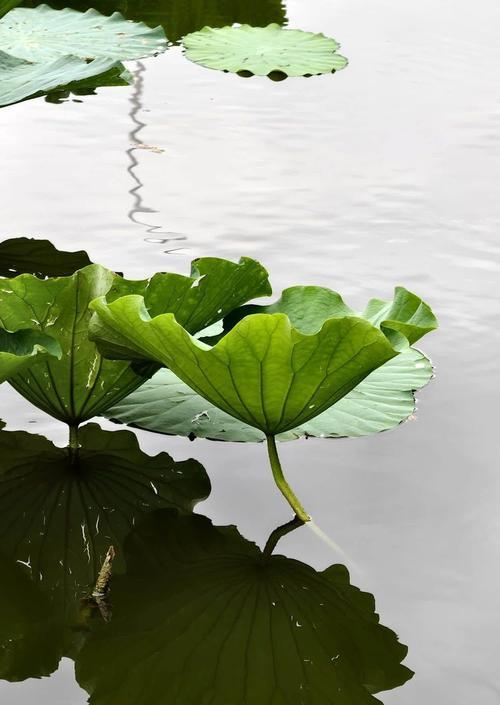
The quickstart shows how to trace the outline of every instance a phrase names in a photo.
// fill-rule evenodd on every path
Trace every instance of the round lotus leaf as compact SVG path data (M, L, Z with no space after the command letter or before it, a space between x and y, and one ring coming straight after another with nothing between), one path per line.
M142 23L126 20L117 12L110 16L105 16L92 9L83 13L71 9L55 10L44 4L34 8L16 8L0 20L0 45L6 54L34 63L49 62L70 55L85 59L112 59L116 60L137 59L153 55L166 49L167 43L163 29L159 27L152 29Z
M333 39L322 35L295 29L284 29L276 24L271 24L266 27L255 27L249 26L214 28L206 27L199 31L187 35L184 39L185 54L188 59L205 67L229 72L259 75L262 76L280 74L287 76L306 76L333 72L344 68L348 63L346 58L336 53L340 45Z

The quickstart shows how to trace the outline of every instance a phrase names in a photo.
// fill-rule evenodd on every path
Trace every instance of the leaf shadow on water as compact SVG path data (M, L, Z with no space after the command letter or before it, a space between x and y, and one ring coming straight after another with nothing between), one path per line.
M12 278L24 273L28 273L43 279L47 277L70 276L78 270L91 264L88 254L83 250L72 252L58 250L50 241L41 239L22 237L6 239L0 243L0 277Z
M210 485L203 467L195 461L174 462L165 452L153 458L141 452L134 435L129 431L107 432L91 423L82 429L80 457L72 460L66 449L56 448L47 439L24 432L0 431L1 474L0 479L0 677L13 682L53 673L63 655L75 660L77 682L88 692L93 705L159 705L169 701L192 705L245 703L249 705L342 705L380 702L371 694L401 685L413 675L401 662L408 652L391 630L379 624L373 596L351 585L347 568L338 564L321 571L272 551L282 535L302 525L296 521L274 530L263 552L231 526L215 527L208 518L191 512L196 502L209 495ZM105 613L88 598L109 545L114 545L117 554Z
M265 26L272 23L283 25L287 23L285 3L279 0L223 0L68 0L49 0L47 4L56 9L67 7L81 11L94 8L103 14L109 14L118 11L128 19L143 22L151 27L162 26L171 44L178 44L184 35L201 29L205 26L218 27L235 24L249 24L255 26ZM34 7L44 3L34 0L26 0L22 5L26 7Z

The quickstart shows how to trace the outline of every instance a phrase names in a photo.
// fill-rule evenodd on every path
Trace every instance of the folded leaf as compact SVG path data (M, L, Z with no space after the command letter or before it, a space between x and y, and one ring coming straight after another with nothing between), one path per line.
M326 320L333 317L356 316L364 318L377 327L381 328L388 337L394 332L400 333L393 342L401 343L404 335L404 347L413 344L427 333L437 328L437 321L430 307L417 296L402 287L396 287L393 301L373 299L369 302L364 312L360 313L346 305L339 293L323 287L311 286L296 286L284 290L280 299L273 303L264 306L254 305L247 305L233 311L224 319L224 332L228 331L240 320L249 314L258 313L285 313L289 318L293 326L304 333L316 333Z
M244 259L238 264L215 258L197 259L193 264L192 275L188 277L177 274L157 274L149 281L129 281L98 265L91 265L68 277L41 280L27 274L8 280L0 280L0 323L9 330L29 328L48 334L58 340L62 349L62 359L34 365L28 372L19 374L9 379L10 383L31 402L53 416L74 426L102 412L138 387L157 368L132 365L129 361L119 362L102 359L95 345L88 337L88 326L91 314L88 308L89 302L99 296L106 296L110 302L124 294L143 293L145 303L153 313L171 311L193 332L220 319L235 307L256 296L270 293L266 270L254 260Z
M371 694L403 685L414 674L400 663L408 651L393 631L379 623L373 596L352 585L346 567L337 564L320 573L307 564L278 555L266 555L239 534L235 527L215 527L204 516L179 517L165 509L151 514L131 534L126 542L127 573L113 581L113 620L97 624L75 662L78 683L90 693L89 705L162 705L166 703L234 705L379 705L380 701Z
M409 418L415 411L414 391L423 387L432 378L432 364L421 352L411 348L407 351L392 359L374 371L356 387L333 406L305 424L279 435L277 439L283 441L312 436L329 437L355 437L369 435L393 428ZM162 369L137 390L107 411L104 415L113 420L158 433L240 442L257 442L265 440L265 434L222 411L195 392L168 369Z
M52 337L30 330L19 330L13 333L0 327L0 384L9 378L38 364L46 364L46 356L61 357L61 350L59 344Z
M104 355L113 355L116 349L130 356L157 362L167 367L199 394L224 411L270 435L275 435L297 427L326 410L360 383L365 377L397 354L381 331L363 319L350 317L328 319L317 333L307 336L294 328L285 314L258 314L246 317L212 348L192 338L170 314L149 319L140 296L126 296L109 305L103 299L92 302L91 307L98 315L92 319L91 335Z
M97 295L107 294L115 284L130 291L144 290L145 282L129 282L98 265L91 265L68 277L53 278L42 280L27 273L12 279L0 279L0 322L6 329L15 330L30 328L35 332L48 334L59 342L62 352L61 358L40 361L10 378L11 385L31 402L51 415L74 426L102 411L138 387L146 378L141 374L137 374L128 363L120 363L102 360L94 344L88 340L89 302Z

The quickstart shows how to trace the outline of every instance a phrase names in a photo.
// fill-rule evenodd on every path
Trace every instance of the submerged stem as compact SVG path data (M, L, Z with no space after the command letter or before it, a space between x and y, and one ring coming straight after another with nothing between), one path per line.
M277 451L275 436L267 436L267 445L270 463L274 479L278 487L296 514L296 517L304 523L310 521L310 517L306 512L284 477L281 465Z

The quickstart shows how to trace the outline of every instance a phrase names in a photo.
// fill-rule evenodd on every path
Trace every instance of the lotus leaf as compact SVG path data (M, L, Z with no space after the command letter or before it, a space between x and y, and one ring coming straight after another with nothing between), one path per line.
M390 301L371 299L362 313L357 312L345 304L340 294L327 288L314 286L297 286L284 290L279 300L267 306L247 305L233 311L224 320L225 333L247 315L255 313L285 313L289 318L293 326L304 333L309 334L319 331L326 320L333 317L350 316L360 316L383 330L392 343L400 348L406 348L408 344L412 345L427 333L436 329L437 321L430 307L417 296L403 287L395 287L394 298Z
M23 273L30 273L40 278L63 276L67 276L84 267L91 264L88 254L83 251L71 252L59 251L50 241L30 238L13 238L0 242L0 276L11 278Z
M32 368L38 364L47 364L47 356L52 356L60 359L61 351L58 343L51 337L32 330L18 330L12 333L0 327L0 385L13 375L25 373L27 369Z
M415 401L413 391L422 388L432 378L432 365L422 353L411 348L407 353L399 355L377 369L337 403L307 423L277 436L278 440L285 441L305 437L356 437L369 435L393 428L411 416L415 410ZM113 407L106 411L105 415L113 420L153 432L228 441L247 442L265 441L265 434L222 411L195 392L168 369L162 369L137 390Z
M188 329L194 332L220 319L235 307L256 296L270 293L266 270L254 260L242 259L239 264L215 258L207 258L194 261L191 277L175 274L157 274L149 281L128 281L98 265L90 265L71 276L42 280L26 273L10 280L0 280L0 323L7 329L13 331L29 327L57 338L62 348L62 358L33 365L29 371L11 377L9 381L23 396L43 410L73 427L102 412L138 387L155 369L102 359L93 343L88 338L89 302L99 296L108 296L110 300L125 293L138 292L144 294L146 306L153 314L171 310Z
M347 568L336 564L321 572L304 563L261 550L240 535L235 527L214 527L205 516L180 517L166 509L151 514L130 534L125 544L127 573L116 577L112 585L113 619L107 623L96 623L76 661L77 681L90 693L89 705L161 705L165 703L235 705L354 705L375 705L381 702L371 694L403 685L414 674L400 663L408 651L393 631L380 624L372 596L351 585Z
M314 306L299 323L302 330L295 328L286 313L259 313L243 317L213 348L191 337L171 314L150 318L140 296L126 296L110 304L101 298L90 305L97 312L91 323L91 335L104 355L153 360L167 367L186 384L212 404L228 414L266 434L273 473L278 486L300 518L306 522L309 518L284 479L276 450L275 437L307 423L331 407L357 386L371 373L397 355L401 341L406 334L406 346L437 326L433 314L419 298L403 289L397 289L394 303L385 310L390 317L377 320L378 327L364 318L347 313L338 294L334 296L335 310L323 306L320 316ZM319 299L323 297L326 290L320 290ZM319 300L317 290L312 299Z
M347 64L347 59L336 52L340 45L334 39L296 29L283 29L277 24L271 24L266 27L253 27L249 25L219 28L205 27L201 30L187 35L183 41L186 57L192 61L209 68L238 73L239 72L261 76L272 75L277 73L286 76L306 76L316 74L330 73L344 68Z
M8 13L0 22L0 45L3 51L12 56L33 63L49 63L69 55L83 59L104 59L116 61L140 58L153 55L165 50L167 46L165 35L161 27L152 29L143 24L126 20L117 12L108 18L92 9L83 13L67 8L60 10L55 10L46 5L41 5L35 8L17 8Z
M107 59L96 59L90 62L73 56L67 56L43 63L33 63L11 56L0 50L0 106L6 106L53 90L66 84L84 81L90 78L106 76L109 80L109 71L114 75L122 76L126 75L123 65L113 60ZM121 83L128 83L126 79L122 78Z
M88 628L86 623L92 606L81 602L81 598L90 595L103 560L110 545L114 545L116 555L112 567L115 575L124 569L123 541L136 522L150 512L168 507L180 514L190 513L194 505L210 493L210 485L203 467L194 460L175 462L166 452L153 457L142 452L133 433L104 431L90 423L82 428L78 456L55 446L45 438L23 432L0 432L0 452L2 459L0 475L0 644L0 677L15 680L48 675L55 670L61 657L75 651Z

